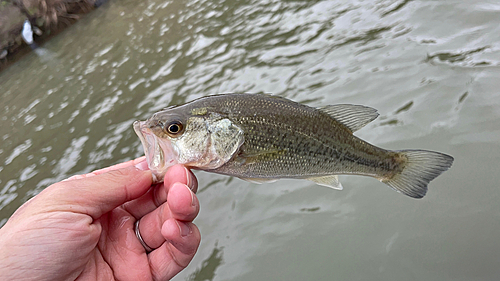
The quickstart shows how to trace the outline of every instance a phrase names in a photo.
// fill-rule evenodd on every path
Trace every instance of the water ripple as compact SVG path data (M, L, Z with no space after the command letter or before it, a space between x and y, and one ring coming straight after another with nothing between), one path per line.
M116 2L87 16L45 44L47 55L30 54L0 75L1 120L0 193L1 224L23 202L50 184L74 174L86 172L142 155L142 148L130 125L136 119L143 119L162 108L218 92L269 92L314 106L338 103L364 104L378 109L382 116L355 134L376 144L389 148L423 147L452 153L457 159L456 172L439 182L427 201L418 203L400 198L374 181L363 181L350 176L343 192L318 189L303 181L280 181L272 185L256 186L235 179L198 172L203 209L197 222L204 233L204 240L191 268L180 274L179 279L210 278L225 280L325 280L334 275L345 280L366 280L375 277L385 280L407 280L414 273L423 280L450 280L457 260L474 264L467 251L454 255L439 247L427 247L422 243L411 252L404 248L412 236L459 249L464 245L481 246L500 252L498 248L474 239L451 243L447 232L430 232L422 222L435 222L433 229L441 229L446 223L494 232L491 225L478 217L472 226L458 216L450 218L446 213L467 213L471 210L497 210L498 195L494 192L497 180L488 174L498 161L499 77L500 28L497 3L480 2L388 0L366 1L339 1L199 0L177 1L152 0L145 2ZM429 267L418 263L439 255L432 277L425 275ZM473 276L478 280L497 269L486 266ZM482 192L469 188L479 179ZM468 159L476 163L468 168L461 159ZM490 257L478 255L476 260L495 260ZM351 260L356 260L359 266L352 269ZM279 266L300 263L302 267Z
M486 46L471 50L458 52L454 53L446 52L440 52L433 54L428 54L425 62L441 62L459 66L468 66L472 67L481 66L487 66L491 65L491 62L485 61L474 61L474 57L486 53L490 50L490 46Z
M32 145L32 140L30 139L28 139L23 143L14 148L12 152L6 159L4 163L5 165L9 165L13 160L24 152L28 150Z

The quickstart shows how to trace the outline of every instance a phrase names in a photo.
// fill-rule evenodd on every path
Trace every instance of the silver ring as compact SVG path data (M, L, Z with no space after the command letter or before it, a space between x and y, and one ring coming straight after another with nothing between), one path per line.
M135 223L134 228L136 236L141 244L144 248L147 254L148 253L149 253L155 249L150 248L145 242L142 237L139 230L139 223L140 219L138 219Z

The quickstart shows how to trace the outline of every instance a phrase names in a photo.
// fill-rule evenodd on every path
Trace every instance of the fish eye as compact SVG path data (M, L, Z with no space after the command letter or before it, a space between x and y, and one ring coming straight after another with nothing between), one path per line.
M172 121L165 128L167 133L171 135L176 135L180 133L182 131L183 127L182 123L178 121Z

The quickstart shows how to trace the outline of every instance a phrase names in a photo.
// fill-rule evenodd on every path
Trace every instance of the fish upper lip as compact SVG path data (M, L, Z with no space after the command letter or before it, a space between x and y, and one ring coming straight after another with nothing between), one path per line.
M164 153L157 139L149 130L145 125L146 122L142 121L135 121L133 125L134 130L138 136L140 140L144 150L150 170L154 171L162 169L164 165ZM154 156L157 155L157 157Z
M144 149L146 157L148 154L148 147L145 140L143 131L142 130L141 121L136 121L133 123L133 127L135 132L139 138ZM149 164L149 161L148 162Z

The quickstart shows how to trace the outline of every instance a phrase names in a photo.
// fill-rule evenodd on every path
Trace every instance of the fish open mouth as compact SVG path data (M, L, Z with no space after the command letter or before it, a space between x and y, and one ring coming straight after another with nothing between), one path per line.
M133 125L134 129L140 140L142 144L149 168L153 174L153 181L156 183L162 182L166 171L170 166L166 166L166 162L173 162L171 161L166 161L165 157L165 153L163 148L161 144L161 140L151 132L151 130L146 126L144 121L135 121Z

